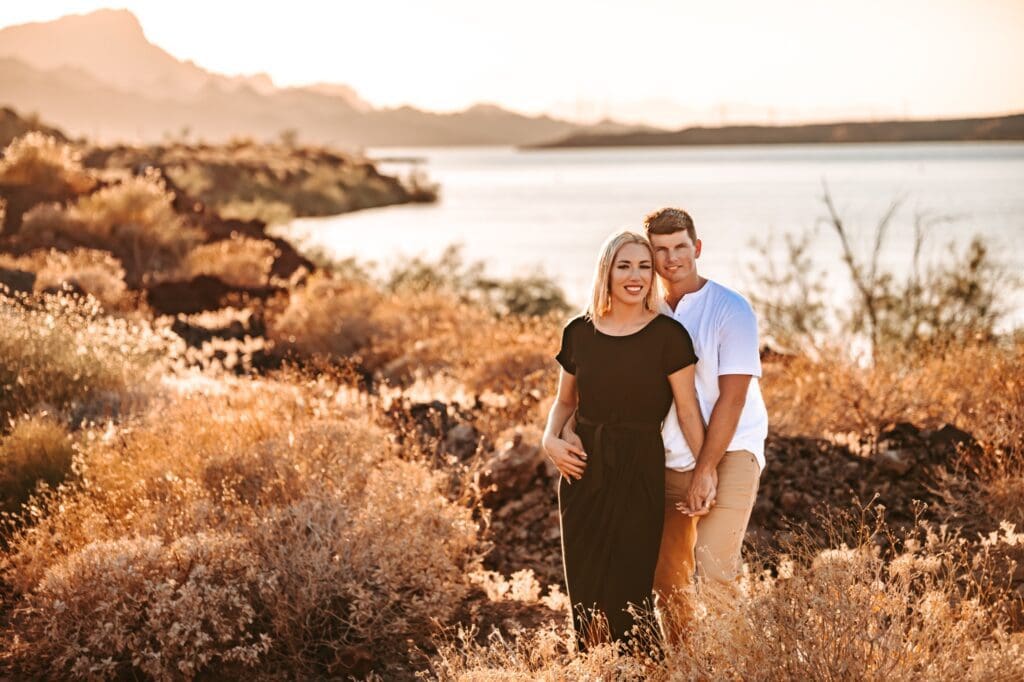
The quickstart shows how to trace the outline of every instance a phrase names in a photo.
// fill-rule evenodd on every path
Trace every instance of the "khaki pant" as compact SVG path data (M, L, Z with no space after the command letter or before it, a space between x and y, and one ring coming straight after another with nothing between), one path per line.
M676 509L676 503L686 499L693 471L680 472L666 468L666 499L664 525L654 583L667 629L671 632L689 621L687 598L693 588L693 578L695 571L702 583L731 590L740 574L742 544L758 489L760 470L757 460L751 452L740 450L725 453L718 466L718 483L715 507L704 517L688 517Z

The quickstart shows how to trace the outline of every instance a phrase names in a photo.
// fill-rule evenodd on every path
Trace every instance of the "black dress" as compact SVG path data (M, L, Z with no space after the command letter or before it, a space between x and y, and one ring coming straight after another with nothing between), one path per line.
M660 430L673 398L667 376L697 361L689 334L680 323L661 314L642 329L625 337L602 334L584 315L573 319L564 328L561 349L556 358L561 366L576 377L579 396L577 431L588 457L582 479L570 481L563 477L558 487L564 569L575 631L580 649L586 647L595 614L604 614L613 640L626 640L635 620L627 607L649 608L662 531L664 510L665 454Z

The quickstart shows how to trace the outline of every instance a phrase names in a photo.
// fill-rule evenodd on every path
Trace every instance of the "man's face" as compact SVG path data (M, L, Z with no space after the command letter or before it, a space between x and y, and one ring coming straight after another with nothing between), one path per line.
M701 242L698 238L695 243L690 237L687 231L682 230L668 234L651 234L650 239L655 251L655 267L657 274L670 284L683 282L693 278L696 274L696 260L701 254Z

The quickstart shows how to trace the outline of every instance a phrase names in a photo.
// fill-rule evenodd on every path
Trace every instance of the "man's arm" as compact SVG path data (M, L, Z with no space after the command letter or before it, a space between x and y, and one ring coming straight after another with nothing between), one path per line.
M711 413L703 445L698 455L690 489L688 502L690 510L696 512L710 505L714 498L717 486L717 467L734 435L744 406L751 375L735 374L726 374L718 377L719 396Z
M761 373L757 319L753 309L744 301L737 304L733 312L719 329L718 348L718 382L719 394L710 416L704 443L698 456L688 501L692 510L699 510L701 504L706 503L709 508L713 501L717 484L717 467L735 434L746 400L747 393L752 377L760 377Z

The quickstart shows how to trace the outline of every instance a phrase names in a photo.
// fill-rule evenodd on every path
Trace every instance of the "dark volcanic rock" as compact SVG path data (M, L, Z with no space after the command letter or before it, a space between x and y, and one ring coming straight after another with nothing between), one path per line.
M225 324L215 327L210 327L191 322L182 316L176 317L171 326L171 330L183 339L189 346L197 348L215 339L230 340L242 340L247 337L254 337L265 336L266 328L261 309L256 308L244 319L231 319Z
M535 428L515 429L499 438L500 448L489 460L485 466L481 478L481 484L489 489L483 500L488 507L496 508L505 503L529 493L538 480L544 480L555 473L554 468L539 446L541 435Z
M876 453L870 457L855 455L846 447L824 439L770 436L767 444L766 469L762 474L746 540L766 549L784 540L792 525L821 528L819 515L831 509L850 510L854 504L884 504L888 521L896 527L914 523L917 500L937 509L943 502L935 493L941 473L957 467L961 450L974 439L953 427L931 432L905 423L886 430L879 437ZM529 438L499 448L485 470L481 480L497 488L486 493L485 504L492 509L490 532L495 547L486 559L486 566L507 574L522 568L532 568L543 584L562 580L557 502L557 474Z
M266 299L276 294L285 292L283 288L273 286L253 288L237 287L227 284L215 276L201 275L185 281L162 282L146 288L146 299L151 308L159 314L175 315L180 314L189 314L220 309L230 297L236 296L254 299Z
M907 474L915 465L915 458L913 452L907 449L887 449L875 455L872 460L880 470L899 476Z
M14 269L0 268L0 285L6 286L11 292L30 293L33 291L36 278L35 273Z

